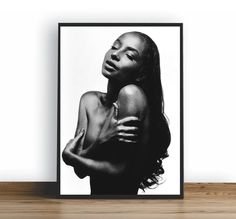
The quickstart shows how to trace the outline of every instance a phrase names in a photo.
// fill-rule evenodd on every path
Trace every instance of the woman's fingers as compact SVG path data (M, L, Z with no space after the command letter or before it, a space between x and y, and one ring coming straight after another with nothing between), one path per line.
M83 136L85 131L86 130L82 129L81 130L77 136L72 140L75 142L72 142L76 144Z
M138 133L139 128L135 126L125 126L121 125L118 127L118 131L121 132L134 133Z
M72 146L74 139L73 139L69 140L69 141L66 145L66 146L64 150L66 153L66 151L70 151L72 149L73 145Z
M73 149L73 150L77 152L78 150L78 148L80 144L79 142L82 138L85 132L85 131L86 130L82 129L81 130L77 136L73 139L73 144L72 142L73 146L72 145Z
M132 116L128 116L130 117L126 117L120 120L118 120L117 124L120 125L128 123L133 123L131 124L137 123L141 122L140 121L138 117Z
M81 140L82 136L83 137L85 131L84 130L83 128L75 138L70 140L67 144L65 149L66 151L68 150L72 152L73 151L77 150L79 145L78 141Z
M73 139L69 140L69 142L67 144L67 145L72 143L74 139Z
M137 139L138 135L133 133L128 133L120 132L122 133L118 133L118 138L122 138L128 140L133 140Z
M70 165L70 153L74 153L74 151L78 149L78 145L80 145L76 143L83 137L84 133L84 129L83 128L75 138L70 140L67 144L64 150L63 149L62 157L64 161L67 165Z
M133 144L138 142L135 140L130 140L123 138L118 138L118 141L128 143L132 143Z

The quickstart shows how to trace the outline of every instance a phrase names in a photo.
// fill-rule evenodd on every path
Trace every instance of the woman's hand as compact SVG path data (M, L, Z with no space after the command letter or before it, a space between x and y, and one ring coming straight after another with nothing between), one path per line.
M67 144L65 148L62 153L62 157L64 162L68 165L71 165L71 161L70 163L71 158L71 154L76 154L78 153L79 143L79 142L82 138L84 134L85 130L83 128L75 138L70 140Z
M139 129L140 120L136 117L132 116L130 116L119 120L118 121L113 118L109 121L109 119L105 122L104 126L103 126L98 139L100 143L103 143L110 140L117 140L121 142L130 143L137 143L138 139Z
M62 156L63 160L66 164L71 166L74 167L74 171L78 177L82 179L83 178L88 175L86 173L86 172L77 164L76 159L79 159L79 153L80 147L79 149L80 143L84 135L85 131L86 130L82 129L81 130L77 136L73 139L70 140L67 144L64 150L63 151Z

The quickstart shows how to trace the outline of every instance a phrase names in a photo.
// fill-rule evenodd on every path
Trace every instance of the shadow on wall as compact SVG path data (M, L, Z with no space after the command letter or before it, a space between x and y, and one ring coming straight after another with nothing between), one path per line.
M38 112L38 116L43 119L40 124L41 130L38 137L40 139L42 147L40 149L41 157L43 157L43 166L41 169L43 177L45 181L56 181L57 165L57 106L58 68L58 22L54 22L43 26L43 24L41 29L42 45L41 61L44 71L39 77L40 81L38 82L38 86L42 86L41 88L39 87L37 92L39 96L39 100L41 101L41 107L39 110L42 112Z

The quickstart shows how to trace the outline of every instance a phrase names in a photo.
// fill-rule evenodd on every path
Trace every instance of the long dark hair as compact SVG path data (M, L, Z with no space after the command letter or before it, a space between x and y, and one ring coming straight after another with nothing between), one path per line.
M149 125L150 140L148 145L147 154L142 172L140 179L141 182L139 186L142 189L149 188L154 185L159 183L160 175L164 173L164 170L162 164L162 160L168 156L167 149L170 143L171 137L169 128L167 120L164 111L164 103L162 86L161 82L160 67L160 61L159 52L157 47L155 43L150 37L143 33L139 32L132 32L143 38L146 44L146 48L144 52L144 56L142 68L142 72L145 76L145 80L138 82L137 85L142 88L147 97L148 102L150 111L150 127Z

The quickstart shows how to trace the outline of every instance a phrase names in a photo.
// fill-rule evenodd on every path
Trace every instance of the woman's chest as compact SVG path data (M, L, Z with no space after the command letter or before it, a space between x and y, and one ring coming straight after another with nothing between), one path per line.
M112 108L107 110L99 109L89 112L87 116L88 118L87 130L86 133L84 141L84 148L88 147L91 144L96 141L97 137L98 138L101 131L105 123L109 123L111 120L113 116L113 110Z

